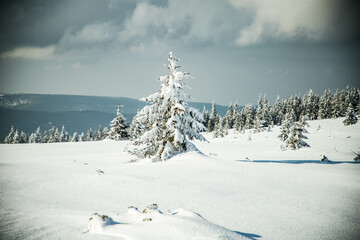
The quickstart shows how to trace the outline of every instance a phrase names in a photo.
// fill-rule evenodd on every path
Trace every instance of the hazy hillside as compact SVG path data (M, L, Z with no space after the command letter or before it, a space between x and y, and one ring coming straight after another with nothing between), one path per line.
M63 124L69 133L86 131L88 128L97 129L100 124L103 127L108 125L115 115L115 110L118 105L123 105L123 113L130 123L139 108L140 109L146 104L136 99L121 97L77 96L79 95L56 95L34 94L0 94L0 142L4 139L12 125L20 130L23 130L28 133L33 132L39 125L44 131L52 126L60 128ZM190 105L201 110L204 105L207 109L211 109L211 103L201 103L191 102ZM217 105L217 110L220 115L224 115L228 107Z

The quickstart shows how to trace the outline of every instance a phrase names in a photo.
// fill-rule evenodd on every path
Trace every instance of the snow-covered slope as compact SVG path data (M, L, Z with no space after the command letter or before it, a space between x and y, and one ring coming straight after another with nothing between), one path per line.
M344 127L341 119L311 121L308 135L311 148L304 148L297 151L280 151L281 142L276 138L280 130L276 127L270 132L251 134L251 142L247 132L243 135L232 133L222 140L206 136L211 143L195 142L201 152L190 152L179 155L163 163L131 162L135 157L123 151L127 141L117 142L111 141L72 143L0 145L0 239L193 239L212 239L234 239L246 237L252 239L360 239L360 164L354 163L351 151L360 148L360 124ZM100 230L89 231L89 219L94 212L111 217L110 227L100 225ZM152 203L157 203L163 214L145 215L128 214L128 206L138 206L140 210ZM323 164L319 161L324 153L331 162ZM150 217L153 221L141 221Z

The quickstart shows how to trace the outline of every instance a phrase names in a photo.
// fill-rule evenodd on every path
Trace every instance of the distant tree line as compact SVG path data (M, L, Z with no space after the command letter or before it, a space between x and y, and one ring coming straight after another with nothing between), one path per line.
M52 127L42 133L40 127L37 128L37 130L30 134L28 134L23 131L20 132L12 126L9 133L3 142L8 144L29 143L45 143L68 142L98 141L110 138L108 139L119 140L129 139L130 136L129 131L129 126L126 121L125 117L121 113L121 105L116 110L116 116L110 123L110 129L107 127L102 128L100 125L97 130L93 131L91 128L85 132L87 133L81 132L79 135L76 131L71 135L66 131L63 125L60 131L59 128Z
M344 124L349 125L357 123L360 112L360 89L347 87L342 90L338 90L334 93L327 89L322 96L315 94L311 89L301 97L299 93L284 99L280 99L279 95L272 106L266 96L259 95L257 105L247 104L240 110L238 103L230 104L224 117L217 113L214 100L210 112L204 107L202 114L203 122L207 132L212 132L214 137L223 137L228 134L228 129L234 129L238 132L243 134L246 129L253 129L254 133L265 131L270 131L274 125L281 126L281 133L279 137L284 143L284 147L292 149L296 149L308 145L303 139L307 139L304 133L306 133L307 120L326 119L332 118L345 117ZM125 117L121 113L121 106L116 109L116 116L110 123L110 129L106 127L102 128L100 127L94 131L90 129L85 133L74 133L70 136L63 126L60 130L54 127L41 133L40 127L34 132L30 134L18 130L11 127L10 132L3 143L42 143L65 142L98 141L108 138L116 140L137 139L144 133L144 124L135 117L130 125L126 121Z
M312 120L345 117L344 125L349 125L357 123L358 119L356 115L360 115L360 89L347 87L342 90L338 90L334 93L327 89L322 96L315 94L311 89L301 97L299 93L284 99L280 99L279 95L272 106L266 96L259 95L257 105L247 104L240 110L238 103L230 104L224 117L220 116L216 111L216 106L214 101L210 112L204 108L202 114L204 119L203 123L207 128L207 132L212 132L214 137L223 137L228 134L228 129L234 129L242 134L247 129L253 129L254 134L265 130L269 131L275 125L281 126L281 133L279 138L285 143L283 147L292 149L296 149L308 145L303 139L307 139L304 133L307 133L306 128L307 125L306 120Z

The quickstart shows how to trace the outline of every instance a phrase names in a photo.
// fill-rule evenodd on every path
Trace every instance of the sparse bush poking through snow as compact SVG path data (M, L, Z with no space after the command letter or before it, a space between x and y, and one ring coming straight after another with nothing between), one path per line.
M356 153L355 150L353 153L355 154L354 161L360 161L360 151L359 149Z

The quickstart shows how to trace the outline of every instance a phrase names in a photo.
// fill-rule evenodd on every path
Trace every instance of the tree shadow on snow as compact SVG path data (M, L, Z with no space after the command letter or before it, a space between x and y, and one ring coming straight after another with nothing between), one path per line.
M293 164L341 164L345 163L354 164L359 164L360 162L348 161L331 161L329 160L325 162L323 162L319 160L255 160L251 161L247 160L235 160L238 162L247 162L252 163L250 162L261 163L274 163Z
M238 231L233 231L236 233L240 235L248 238L253 240L257 240L257 239L262 237L262 236L255 234L242 232Z

